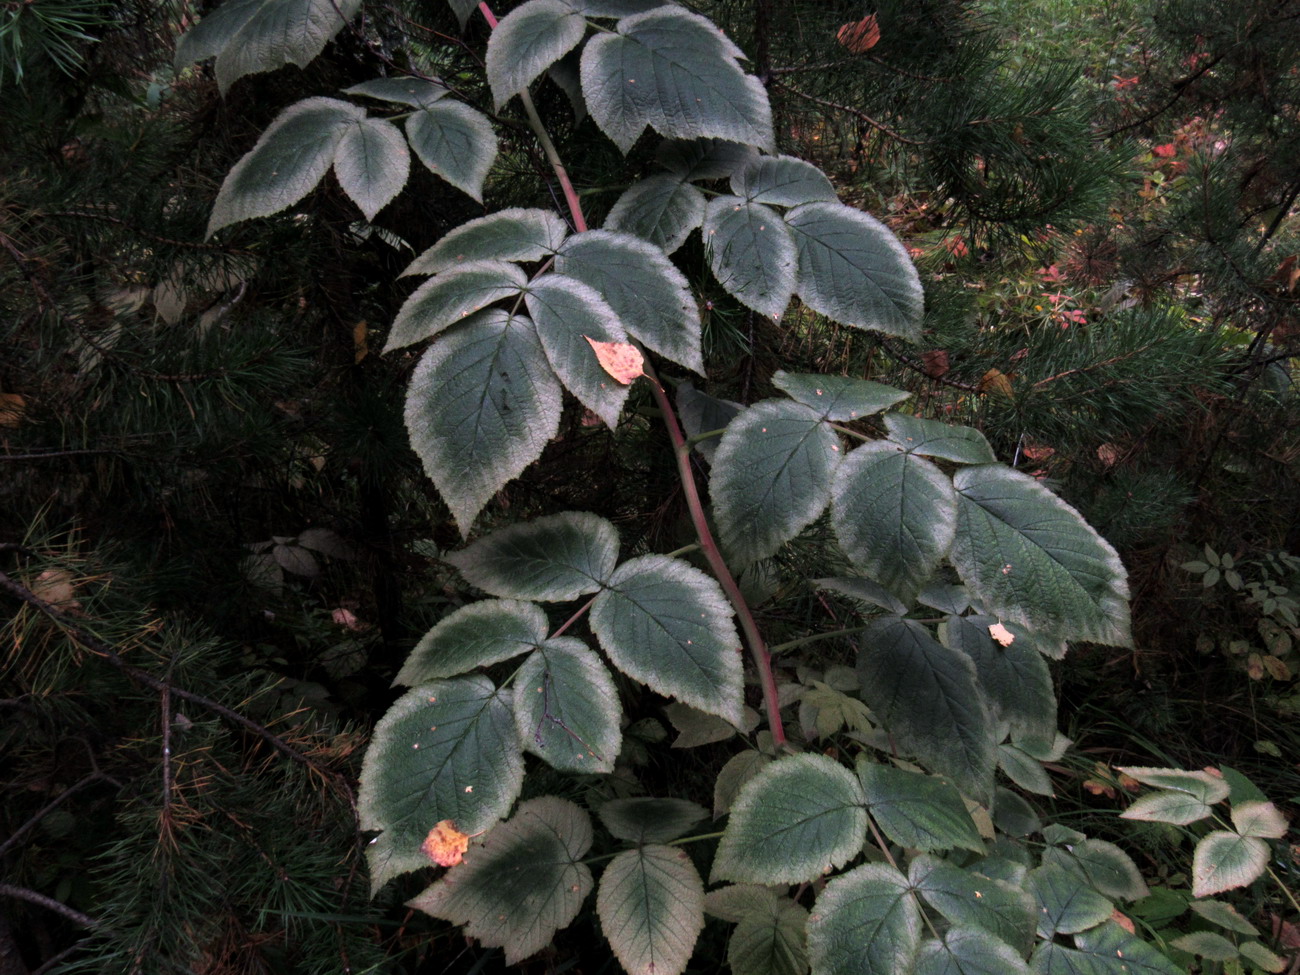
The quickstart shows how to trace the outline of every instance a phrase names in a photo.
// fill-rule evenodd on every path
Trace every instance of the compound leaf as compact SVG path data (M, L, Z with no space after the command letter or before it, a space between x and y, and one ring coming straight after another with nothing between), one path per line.
M610 522L593 514L582 512L566 512L508 526L481 539L461 551L448 555L447 559L473 585L496 596L543 601L566 601L599 591L613 574L618 552L618 533Z
M832 476L839 460L839 441L815 411L799 403L771 399L751 406L728 424L715 453L711 469L710 489L723 547L739 561L748 562L769 556L820 516L831 496Z
M589 340L611 343L627 343L627 335L616 313L595 289L573 277L552 273L536 279L529 285L525 300L552 366L564 384L582 404L600 417L611 429L615 427L630 388L612 379L596 358Z
M1136 900L1147 896L1150 892L1137 867L1129 856L1113 843L1094 839L1085 839L1068 845L1048 847L1043 856L1043 863L1055 863L1072 871L1109 899Z
M700 374L704 372L701 350L701 323L698 309L685 278L659 248L629 234L599 230L571 236L560 246L556 262L556 271L590 286L601 295L618 317L625 330L652 350Z
M910 452L966 464L994 464L997 459L983 434L973 428L913 417L902 413L890 413L883 418L890 439Z
M1139 797L1121 814L1121 818L1143 821L1164 822L1179 825L1186 825L1208 817L1212 812L1212 808L1195 796L1188 793L1162 790Z
M1095 926L1110 918L1114 909L1110 901L1097 892L1079 881L1077 876L1059 865L1049 863L1035 869L1028 874L1028 888L1036 898L1038 910L1035 916L1038 936L1049 941L1057 934L1073 934Z
M768 765L743 786L734 804L713 865L713 879L770 884L808 882L820 876L826 869L843 865L860 851L867 827L866 798L856 777L841 765L822 755L802 755L783 758Z
M391 328L383 352L388 352L431 338L496 301L519 294L527 284L527 277L517 265L500 260L481 260L461 265L425 282L410 295L399 310ZM499 316L488 318L494 322L506 321L507 317L503 311ZM528 319L520 317L511 320L517 328Z
M1027 953L1035 933L1035 903L1029 893L1005 883L949 864L925 853L911 861L909 879L925 901L955 924L974 927L993 935L1010 945L1017 951Z
M682 561L657 554L632 559L619 566L591 607L589 624L612 663L621 671L657 691L736 724L742 722L742 673L738 638L731 619L731 610L721 589L710 576Z
M419 640L395 679L393 684L411 687L430 680L449 677L511 658L534 648L546 638L548 622L543 610L533 603L510 600L484 600L457 609L442 619Z
M450 92L446 86L438 82L412 77L383 77L360 83L343 90L345 94L368 97L379 101L404 105L416 108L426 107L447 96Z
M1224 778L1202 770L1167 769L1150 767L1119 767L1118 771L1146 785L1187 794L1206 804L1212 805L1229 797L1232 788Z
M334 169L340 185L369 221L373 221L378 212L396 197L406 183L410 169L410 155L406 141L397 127L384 119L368 118L347 127L336 149L334 161Z
M431 172L481 203L483 184L497 152L498 142L487 116L456 100L448 99L421 108L406 120L406 135L415 154Z
M711 138L688 140L666 139L661 142L655 153L656 161L671 173L681 179L698 181L725 178L754 159L758 158L758 152L752 146Z
M986 695L995 721L1005 722L1013 737L1053 738L1056 728L1056 701L1053 681L1046 661L1029 635L1014 623L1009 627L990 616L949 616L940 629L941 642L953 649L961 651L973 661L978 679ZM1011 642L1005 645L992 639L990 628L999 625L1011 635Z
M1108 922L1075 935L1077 951L1053 945L1063 956L1056 966L1047 968L1049 975L1121 975L1186 975L1181 969L1153 946L1130 934L1114 922ZM1041 971L1036 954L1032 964L1036 973Z
M318 184L333 163L337 147L348 131L366 119L365 110L336 99L317 97L300 101L286 108L263 133L253 148L238 161L226 176L213 207L207 229L208 238L221 228L243 220L273 215L297 203Z
M770 105L759 79L744 74L734 60L743 55L710 20L675 6L665 6L619 20L614 32L598 34L587 43L580 62L583 93L595 122L626 153L648 125L662 135L686 138L712 137L769 148L774 142Z
M1233 805L1230 815L1234 828L1240 835L1273 839L1280 839L1286 834L1287 822L1281 811L1272 803L1265 801L1247 801Z
M488 947L503 947L507 965L515 965L548 945L555 932L573 921L594 884L589 868L579 860L591 846L592 832L588 815L574 803L550 795L523 802L512 819L495 827L481 842L470 846L463 861L407 905L464 927L465 935Z
M622 742L620 726L621 709L618 695L610 674L598 656L578 640L561 636L541 643L520 669L514 683L514 714L520 738L525 748L558 770L585 773L611 773Z
M913 975L1029 975L1029 967L1022 956L1004 941L983 930L958 926L950 929L939 939L931 939L921 943L917 953Z
M703 223L707 204L703 192L675 175L659 174L632 184L616 201L605 221L605 228L632 234L654 244L668 254L672 254L682 245L693 230Z
M696 803L677 798L649 798L637 797L613 800L602 805L598 812L600 819L614 837L640 845L669 842L683 835L708 816L708 811Z
M893 616L871 624L864 634L857 664L863 699L900 737L925 766L947 777L971 797L983 800L991 795L995 753L992 723L970 659L939 644L921 623Z
M829 180L816 166L794 157L782 156L755 157L749 163L732 174L730 183L733 193L751 202L791 207L806 203L822 201L839 201L836 192Z
M742 303L774 321L778 321L789 303L795 288L797 256L794 237L775 211L763 205L732 196L720 196L709 202L706 209L702 231L713 273L719 284Z
M1061 638L1130 646L1127 576L1113 548L1084 521L1076 511L1029 476L998 465L963 467L952 480L959 496L957 530L950 559L973 594L989 612L1034 631Z
M920 939L921 918L907 879L891 866L874 863L861 866L829 882L817 899L807 926L808 949L812 970L817 975L897 975L911 970Z
M953 543L957 502L950 479L930 462L881 440L859 446L840 464L831 487L832 524L843 551L856 569L907 601L911 601Z
M839 203L815 202L797 207L786 214L785 221L794 233L798 252L798 276L796 290L806 305L825 316L850 326L918 340L924 300L919 277L904 248L890 230L870 215Z
M793 399L819 412L824 419L835 421L849 421L880 412L910 397L908 392L870 381L843 376L789 373L779 369L772 377L773 383Z
M489 37L486 56L486 75L498 110L516 93L526 88L549 67L580 42L586 31L586 19L563 0L529 0L501 19Z
M565 238L568 227L554 212L540 209L509 208L464 223L452 230L417 258L402 272L403 276L415 274L433 275L470 262L490 260L497 261L537 261L551 256Z
M450 819L458 831L469 834L481 832L505 815L519 793L523 775L522 757L510 705L485 676L475 675L423 684L399 698L378 723L363 762L357 806L362 829L383 831L367 848L373 891L395 876L430 864L421 846L433 825Z
M741 918L728 943L727 961L734 975L806 975L808 968L806 940L807 909L787 899L774 897L766 909L749 912Z
M949 849L964 849L983 854L984 844L959 792L950 784L936 777L860 759L856 768L866 796L868 812L888 838L903 847L930 852Z
M688 855L680 848L650 845L621 853L610 863L601 879L597 897L597 913L607 939L626 971L634 974L679 975L685 969L704 923L702 883Z

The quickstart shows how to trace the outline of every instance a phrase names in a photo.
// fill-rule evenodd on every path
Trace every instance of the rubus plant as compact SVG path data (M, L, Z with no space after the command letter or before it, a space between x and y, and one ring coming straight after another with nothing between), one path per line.
M407 388L406 421L415 450L466 539L487 502L538 458L559 427L567 393L616 433L634 390L655 402L622 423L661 416L697 542L675 552L622 551L617 526L591 512L563 511L500 526L446 558L485 598L450 612L416 644L395 682L409 688L377 725L364 762L359 802L374 891L399 875L436 865L447 871L411 903L517 962L542 949L580 914L592 891L602 932L628 972L677 975L687 966L707 912L733 923L728 962L741 975L990 971L1175 973L1175 964L1110 921L1114 903L1147 892L1134 863L1115 845L1048 824L997 773L1029 793L1052 793L1046 769L1064 750L1047 660L1064 655L1068 640L1129 644L1126 574L1112 548L1044 485L999 463L981 433L896 411L908 394L861 378L777 371L779 396L743 406L711 397L681 379L706 372L696 297L672 255L698 230L716 284L753 312L779 323L791 299L844 326L917 340L923 292L906 250L881 222L843 203L815 166L779 153L764 84L741 69L742 52L705 16L659 0L526 0L499 20L486 4L451 0L463 26L477 11L490 27L484 61L495 113L521 112L563 191L567 212L511 206L461 224L416 258L404 273L423 277L388 329L387 352L428 342ZM435 77L389 75L289 106L224 180L208 231L289 209L332 172L369 222L405 188L415 159L453 187L481 200L499 148L492 121ZM711 799L728 820L711 858L709 893L687 846L720 837L692 831L708 812L690 797L624 797L597 802L539 794L517 805L530 769L576 777L571 795L601 796L600 777L622 771L657 737L625 727L624 696L640 684L669 699L674 722L691 741L730 740L740 729L750 746L720 768ZM358 13L358 0L236 0L215 9L181 40L180 65L213 56L223 90L248 73L309 61ZM656 174L630 182L599 228L591 228L529 86L572 77L571 94L621 152L658 137ZM815 628L772 648L737 577L797 540L823 568L803 580L855 603L861 625ZM832 639L856 648L856 667L827 666L801 649ZM696 471L710 463L706 496Z

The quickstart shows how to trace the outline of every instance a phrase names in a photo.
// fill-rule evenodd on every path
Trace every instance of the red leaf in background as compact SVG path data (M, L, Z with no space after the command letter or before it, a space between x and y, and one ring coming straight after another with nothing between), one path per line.
M1153 148L1154 155L1161 158L1172 158L1176 152L1176 146L1172 143L1158 146Z
M949 371L949 356L947 351L942 349L936 349L924 352L921 357L925 373L932 378L940 378Z
M841 26L837 33L837 39L839 43L852 53L858 54L864 53L876 45L880 39L880 31L875 14L869 14L860 21L848 23Z

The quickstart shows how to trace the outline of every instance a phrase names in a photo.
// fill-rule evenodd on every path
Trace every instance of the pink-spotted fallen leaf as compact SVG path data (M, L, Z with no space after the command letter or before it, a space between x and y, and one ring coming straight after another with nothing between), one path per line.
M440 866L449 867L460 863L464 853L468 850L469 835L458 831L452 820L443 820L436 824L430 831L420 849L429 857L432 862Z
M1015 638L1013 633L1006 628L1001 622L991 624L988 628L990 635L997 643L1003 647L1007 647L1013 643Z
M607 342L598 341L584 335L591 346L602 368L619 383L626 385L631 383L638 377L644 374L644 362L642 354L636 346L629 343Z

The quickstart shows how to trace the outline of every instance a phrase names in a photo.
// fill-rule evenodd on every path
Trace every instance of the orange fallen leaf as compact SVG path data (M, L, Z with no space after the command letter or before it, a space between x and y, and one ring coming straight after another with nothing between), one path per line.
M1013 398L1013 389L1009 378L998 369L990 369L982 376L978 386L979 392L984 393L995 392L1008 398Z
M359 363L369 355L368 340L368 323L364 320L359 320L353 328L354 358L354 364Z
M852 53L857 54L864 53L876 45L880 39L880 29L875 14L869 14L861 20L845 24L840 27L837 33L837 41Z
M1003 647L1007 647L1013 643L1015 638L1013 633L1006 628L1000 621L987 627L990 635L997 643Z
M1113 909L1111 919L1129 933L1136 934L1134 922L1126 915L1121 912L1117 909Z
M422 851L437 865L447 867L459 864L468 848L469 835L458 831L452 820L442 820L431 829L421 847Z
M1107 468L1113 467L1119 460L1121 454L1115 445L1108 443L1104 443L1098 447L1096 452L1099 460Z
M644 375L644 359L639 349L631 343L603 342L584 336L591 346L602 368L619 383L626 385L631 383L638 377Z

